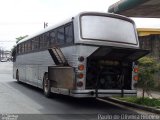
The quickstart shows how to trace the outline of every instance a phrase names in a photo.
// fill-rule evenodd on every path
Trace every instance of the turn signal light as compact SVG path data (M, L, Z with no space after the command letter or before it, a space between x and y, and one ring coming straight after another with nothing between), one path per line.
M81 79L84 77L84 74L82 73L80 73L76 76Z
M78 68L78 70L84 70L84 65L79 65Z
M136 81L138 81L138 79L139 79L137 75L132 78Z
M134 68L134 72L137 73L138 72L138 68Z

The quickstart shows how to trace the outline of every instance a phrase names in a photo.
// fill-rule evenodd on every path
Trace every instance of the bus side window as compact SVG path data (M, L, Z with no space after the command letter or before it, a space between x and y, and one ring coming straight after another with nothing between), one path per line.
M12 53L12 57L13 57L12 61L15 62L16 60L16 55L17 53L16 52L17 48L19 45L18 46L13 48Z
M59 45L63 45L65 42L64 31L64 27L61 27L57 29L57 37L58 43Z
M32 50L38 50L39 48L39 37L35 37L37 38L33 38L32 41Z
M19 54L19 45L17 45L16 49L16 53Z
M31 40L30 39L27 43L27 48L29 53L32 49L31 46L32 48L31 44Z
M19 44L19 54L23 53L22 52L22 44Z
M30 50L31 52L31 40L27 41L25 43L25 53L29 52Z
M44 48L45 46L44 34L43 34L39 36L40 44L40 49Z
M19 43L18 47L19 45L18 49L20 50L18 50L20 55L21 51L21 45Z
M50 38L50 45L53 46L56 44L57 32L56 30L52 30L49 34Z
M44 33L46 34L42 34L40 37L40 49L47 48L49 45L49 33Z
M22 43L22 53L24 53L24 43Z
M68 44L73 43L73 28L72 24L68 24L70 25L65 26L65 33L66 43Z
M46 47L44 48L48 48L50 43L50 41L49 32L48 32L44 34L45 45Z
M24 50L26 54L28 51L28 47L27 49L28 44L27 46L27 40L24 44Z

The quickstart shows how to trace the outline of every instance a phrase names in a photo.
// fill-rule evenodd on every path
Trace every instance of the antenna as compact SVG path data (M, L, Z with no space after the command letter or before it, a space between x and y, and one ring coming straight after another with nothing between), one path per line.
M48 28L48 23L46 22L44 22L44 30L47 26Z

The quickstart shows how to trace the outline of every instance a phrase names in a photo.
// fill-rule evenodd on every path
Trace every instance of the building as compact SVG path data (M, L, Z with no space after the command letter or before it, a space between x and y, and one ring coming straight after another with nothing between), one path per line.
M150 50L151 53L149 54L151 55L159 60L160 60L160 29L144 28L138 28L137 31L138 29L138 33L140 44L140 46L142 49L146 49Z

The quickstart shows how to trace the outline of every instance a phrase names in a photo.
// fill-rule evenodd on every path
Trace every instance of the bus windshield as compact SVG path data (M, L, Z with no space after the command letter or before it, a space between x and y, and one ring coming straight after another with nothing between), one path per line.
M81 21L81 35L82 39L93 40L97 40L111 42L115 42L129 44L137 45L138 44L137 39L137 35L135 31L135 27L133 23L125 20L111 17L103 16L83 15L85 16L81 16L80 23Z

